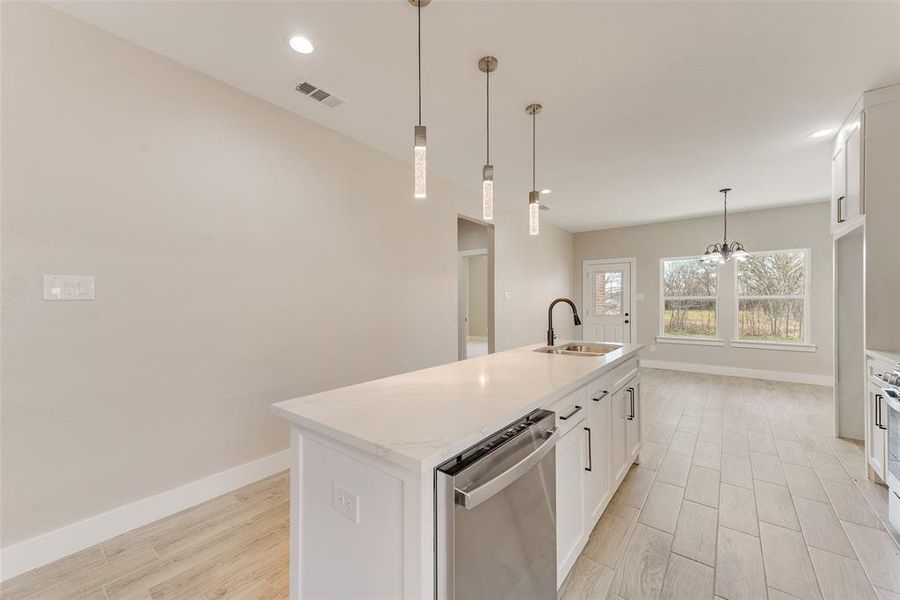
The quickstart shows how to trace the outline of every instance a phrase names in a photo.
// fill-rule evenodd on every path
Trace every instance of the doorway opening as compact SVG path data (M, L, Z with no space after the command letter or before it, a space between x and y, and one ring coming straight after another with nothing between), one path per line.
M634 288L636 264L636 258L586 260L583 264L583 341L621 343L631 343L635 338L635 292Z
M494 352L494 229L493 225L458 214L457 225L458 285L458 359L463 360Z

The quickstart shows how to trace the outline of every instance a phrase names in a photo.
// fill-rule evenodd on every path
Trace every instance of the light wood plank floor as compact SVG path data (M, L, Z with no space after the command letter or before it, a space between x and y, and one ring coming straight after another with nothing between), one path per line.
M831 389L807 386L644 369L642 388L644 448L641 465L633 467L595 529L559 596L566 599L706 598L745 599L900 599L900 537L889 533L886 489L865 480L865 459L859 444L832 438ZM288 477L284 472L5 582L0 589L2 600L76 598L96 600L139 599L271 599L288 597Z
M645 369L642 381L643 448L640 465L633 467L592 533L586 547L560 591L561 600L689 598L851 600L870 598L900 600L900 536L893 533L888 522L886 488L866 480L864 449L859 443L834 438L831 388Z

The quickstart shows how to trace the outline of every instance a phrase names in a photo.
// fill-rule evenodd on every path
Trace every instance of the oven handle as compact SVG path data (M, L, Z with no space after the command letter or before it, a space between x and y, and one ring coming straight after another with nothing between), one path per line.
M532 467L543 459L553 448L559 436L559 431L556 427L547 430L547 436L543 443L520 461L492 479L467 492L458 488L454 488L455 503L467 509L472 509L495 495L507 487Z

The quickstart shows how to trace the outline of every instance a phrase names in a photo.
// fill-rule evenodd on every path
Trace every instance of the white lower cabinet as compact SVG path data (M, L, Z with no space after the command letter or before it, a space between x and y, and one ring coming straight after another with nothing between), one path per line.
M613 487L613 480L611 476L611 458L608 452L612 413L611 397L608 387L608 378L602 377L597 381L592 383L588 390L588 412L586 426L588 449L588 464L586 468L587 492L586 520L589 528L596 524L612 497Z
M557 526L557 586L560 585L582 550L588 534L586 526L585 505L587 497L585 472L587 449L587 441L586 432L583 426L586 422L584 410L569 419L576 419L557 442L556 449L556 504Z
M635 360L634 365L623 365L623 370L602 375L587 385L554 404L550 409L558 413L557 422L561 435L556 447L557 585L562 584L586 543L591 532L633 463L638 460L641 444L640 409L640 386Z
M886 481L887 433L887 413L889 409L886 405L880 388L869 382L865 414L866 418L866 451L868 464L872 472L882 481Z

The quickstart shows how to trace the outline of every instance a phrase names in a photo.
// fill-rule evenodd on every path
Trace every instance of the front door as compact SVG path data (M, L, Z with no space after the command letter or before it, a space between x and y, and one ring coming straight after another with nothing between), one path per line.
M583 341L630 343L632 339L633 319L631 315L631 299L630 295L632 271L632 262L585 261L584 265L583 320Z

